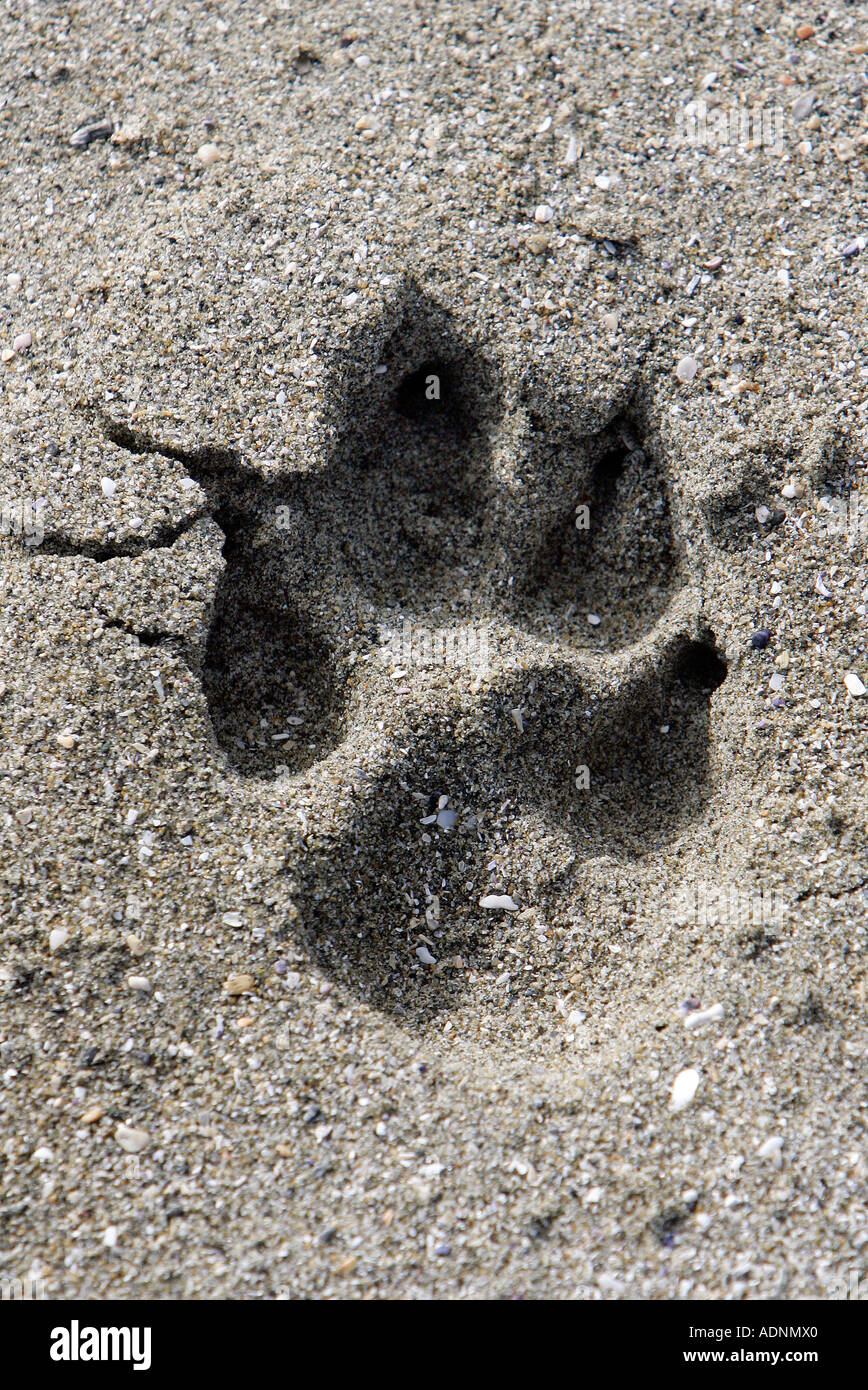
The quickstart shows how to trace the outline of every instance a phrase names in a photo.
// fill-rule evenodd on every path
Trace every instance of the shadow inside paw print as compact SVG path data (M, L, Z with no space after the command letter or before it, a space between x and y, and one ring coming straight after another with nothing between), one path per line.
M523 475L537 480L537 523L548 523L535 551L520 568L520 581L511 590L517 621L524 621L543 638L556 639L577 647L625 645L649 630L665 610L679 581L679 561L673 536L667 481L658 460L639 444L643 436L639 419L627 415L619 417L597 436L580 438L549 428L535 416L531 417L532 433ZM588 624L588 615L606 614L604 634Z
M337 843L307 855L296 869L305 906L306 946L321 969L380 1009L398 1010L419 1023L452 1006L463 987L450 969L424 971L425 989L412 971L421 931L439 963L460 958L471 972L484 974L492 968L492 949L504 923L477 906L482 893L511 891L515 884L491 878L492 861L506 854L529 865L545 848L545 825L568 831L578 859L602 854L630 860L658 848L701 815L710 791L710 697L726 676L726 666L709 633L703 639L675 645L662 668L640 674L595 712L588 710L584 688L571 667L551 667L538 679L523 738L518 744L510 708L527 695L524 681L512 681L480 701L472 727L458 727L447 715L436 715L408 732L402 754L367 792L354 820ZM445 831L430 823L443 794L457 810L456 825ZM538 828L533 841L510 843L509 823L520 815ZM433 929L425 921L424 885L439 896L443 916ZM577 760L593 769L588 787L577 789L574 774ZM543 870L535 902L539 908L549 887Z

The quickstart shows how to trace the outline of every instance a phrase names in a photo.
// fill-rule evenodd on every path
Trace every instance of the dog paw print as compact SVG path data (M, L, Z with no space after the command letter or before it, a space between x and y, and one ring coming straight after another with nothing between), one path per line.
M710 698L727 674L690 575L664 449L639 392L594 427L561 419L516 373L461 335L447 311L417 295L381 342L375 368L345 382L329 457L277 481L266 480L231 450L213 447L185 453L106 420L108 437L131 452L162 452L180 461L208 496L207 511L222 531L224 567L214 597L210 629L198 669L215 738L229 765L254 793L288 777L345 803L340 830L311 849L299 876L309 875L308 927L323 964L391 1007L402 991L395 933L411 933L431 915L419 893L472 903L497 884L488 856L505 806L556 830L582 853L640 854L701 814L708 792ZM437 927L436 949L460 958L482 929L462 910ZM347 913L345 887L351 882L355 907Z

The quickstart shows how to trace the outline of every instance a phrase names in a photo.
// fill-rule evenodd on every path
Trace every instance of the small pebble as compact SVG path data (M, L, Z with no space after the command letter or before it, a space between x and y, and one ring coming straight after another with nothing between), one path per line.
M102 1242L106 1247L112 1249L116 1247L118 1240L118 1227L110 1224L106 1229L103 1235Z
M795 28L795 38L803 41L815 36L816 32L815 28L810 23L802 23Z
M85 1110L81 1117L81 1123L88 1125L93 1124L102 1118L104 1113L103 1107L98 1103Z
M217 145L213 143L205 143L198 148L197 152L197 156L201 164L205 167L211 166L217 162L222 158L221 152Z
M25 353L32 345L33 339L31 331L25 330L14 338L12 346L14 351L19 354Z
M850 695L858 699L866 694L866 686L856 673L849 672L844 677L844 683Z
M122 1122L117 1125L115 1132L116 1141L124 1151L131 1154L140 1152L151 1142L149 1133L139 1128L128 1126Z
M435 965L436 959L425 945L416 948L416 955L421 962L426 965Z
M764 650L768 645L772 635L769 629L762 628L757 630L752 634L751 641L751 645L755 650Z
M548 248L550 244L550 239L548 235L544 233L539 233L528 236L526 244L533 255L542 255Z
M61 949L65 945L69 938L69 929L65 927L59 927L51 930L49 937L49 951L53 953Z
M12 272L7 275L6 279L7 285L11 291L16 292L21 288L22 282L22 276L17 272Z
M519 906L510 895L504 895L490 894L482 897L479 901L479 906L485 909L496 910L503 910L511 912L515 912L519 911Z
M61 748L68 750L73 748L77 741L74 735L67 733L62 733L55 736L57 742Z
M69 143L76 148L85 148L95 141L110 139L113 129L113 123L107 119L103 120L86 125L75 130L69 138Z
M223 989L226 994L232 996L239 996L252 990L255 985L255 980L251 975L234 973L229 975L223 985Z
M115 494L117 487L116 481L108 477L102 477L100 481L101 488L104 496L111 497Z
M536 207L534 214L535 221L539 223L547 223L551 221L553 217L553 210L549 205L543 204Z
M150 991L151 987L151 983L148 977L134 974L127 977L127 985L131 990L145 993Z
M288 969L288 964L285 959L280 959L275 962L274 969L276 974L280 976L286 976Z
M699 363L693 356L684 356L678 362L676 368L676 375L679 381L685 384L691 382L696 375L699 369Z

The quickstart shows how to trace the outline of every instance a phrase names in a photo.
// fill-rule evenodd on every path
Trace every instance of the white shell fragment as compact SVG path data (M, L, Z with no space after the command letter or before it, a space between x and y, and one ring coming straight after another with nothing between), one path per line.
M49 937L49 950L53 953L59 950L65 945L69 938L69 930L65 927L59 927L51 930Z
M696 375L699 369L699 362L693 357L688 355L681 358L678 362L676 368L676 375L679 381L685 384L691 382Z
M510 895L504 895L490 894L482 897L479 901L479 906L485 909L496 910L502 910L510 912L515 912L519 911L519 906Z
M850 695L856 698L864 696L866 692L866 687L862 680L854 673L851 672L844 675L844 683Z
M674 1113L678 1113L691 1104L696 1094L700 1080L699 1072L692 1068L687 1068L678 1073L672 1084L669 1101L670 1110Z
M435 965L436 959L425 945L416 948L416 954L419 960L425 965Z
M627 1292L627 1286L615 1277L605 1272L601 1272L597 1277L598 1286L604 1291L619 1295L623 1294Z
M781 1160L781 1152L783 1144L783 1137L776 1135L770 1137L757 1147L757 1156L762 1159L772 1161L776 1166L780 1166Z
M725 1012L724 1007L720 1002L704 1010L695 1011L688 1014L684 1019L685 1030L692 1031L712 1023L718 1022L723 1019Z

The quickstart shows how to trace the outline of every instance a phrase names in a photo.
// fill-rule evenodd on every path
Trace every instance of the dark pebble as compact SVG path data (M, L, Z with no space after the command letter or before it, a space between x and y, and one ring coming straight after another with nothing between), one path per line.
M767 629L758 629L753 634L751 638L751 646L758 651L766 648L771 638L771 631Z
M91 143L98 140L107 140L113 132L113 123L106 119L78 128L70 137L69 143L76 148L86 148Z

